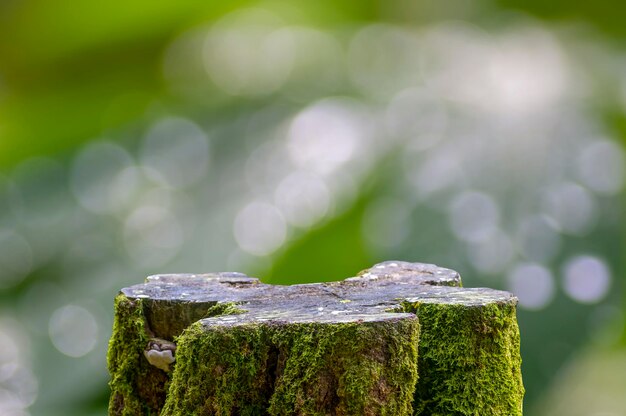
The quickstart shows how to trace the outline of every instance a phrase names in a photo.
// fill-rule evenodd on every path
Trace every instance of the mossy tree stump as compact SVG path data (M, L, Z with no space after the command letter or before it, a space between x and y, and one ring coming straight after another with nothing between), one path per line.
M150 276L145 283L122 289L115 302L115 318L108 359L112 390L109 409L110 415L258 415L522 415L523 388L520 369L519 334L515 312L516 298L506 292L482 288L472 289L462 288L459 274L451 270L418 263L384 262L343 281L289 286L268 285L238 273Z

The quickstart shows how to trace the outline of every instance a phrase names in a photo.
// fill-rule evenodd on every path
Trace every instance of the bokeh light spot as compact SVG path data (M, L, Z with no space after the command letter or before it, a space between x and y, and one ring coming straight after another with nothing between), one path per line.
M371 25L360 30L352 39L349 46L348 59L351 81L364 92L375 97L386 97L394 94L402 89L418 84L421 79L420 66L421 59L419 38L409 31L405 31L397 27L382 25Z
M607 195L612 195L617 193L624 187L625 168L624 152L618 144L610 141L603 140L593 142L583 149L580 158L578 166L580 177L584 184L597 193Z
M298 167L311 170L322 175L331 173L354 157L358 146L362 145L362 134L359 121L356 115L352 110L341 103L328 100L319 102L304 110L293 119L288 134L288 147L291 158Z
M208 138L201 128L194 123L186 119L173 117L163 119L156 123L147 133L143 141L140 151L140 159L143 166L147 167L146 175L156 182L173 187L185 187L196 183L207 174L209 159L209 147Z
M420 151L434 146L440 141L444 134L448 121L448 117L442 102L438 97L428 90L415 88L405 90L396 95L391 102L386 113L386 126L390 136L394 138L408 139L410 149Z
M330 206L330 196L328 188L323 180L316 176L307 172L296 171L281 181L275 193L275 199L276 205L284 215L286 220L292 225L305 228L309 227L313 225L324 217L328 211Z
M425 200L433 194L444 191L462 184L463 176L463 172L460 166L460 158L457 152L450 148L438 149L430 154L424 162L416 166L408 167L407 177L410 183L416 190L418 195Z
M21 323L10 318L2 317L0 321L0 346L2 346L2 354L0 354L0 414L9 416L28 415L27 409L34 403L38 395L38 380L30 369L30 340Z
M278 249L285 241L287 233L287 227L285 219L279 210L274 206L265 202L254 201L244 207L237 215L234 222L234 236L241 249L251 254L259 256L269 255Z
M293 67L295 44L291 31L283 27L282 22L269 11L258 9L249 9L236 12L227 16L217 23L210 32L205 43L204 52L205 67L215 84L225 92L232 95L259 95L271 93L277 89L286 81Z
M545 195L543 204L545 213L557 224L560 231L568 234L579 235L583 235L589 232L595 224L597 213L597 209L595 201L591 193L581 186L574 183L564 183L548 190Z
M611 274L605 262L595 257L586 255L582 255L570 259L566 262L563 268L563 284L565 292L573 299L581 303L596 303L602 300L607 294L611 285Z
M509 272L508 276L508 286L510 291L518 297L520 306L526 309L533 310L537 310L542 309L547 306L554 296L555 292L555 288L554 279L551 272L546 268L540 265L532 263L523 263L518 265Z
M89 353L95 346L98 340L98 325L95 318L91 312L80 306L70 304L62 307L53 312L49 322L49 336L54 346L62 353L71 357L81 357Z
M499 40L497 49L488 59L487 68L490 90L489 99L483 100L485 104L490 106L492 110L506 113L517 117L545 110L548 106L553 105L562 97L568 84L567 64L560 46L550 34L537 28L533 28L511 33Z
M514 254L513 244L507 235L503 232L499 230L485 240L477 243L468 244L468 255L470 262L475 269L481 273L492 275L499 273L507 267L513 258Z

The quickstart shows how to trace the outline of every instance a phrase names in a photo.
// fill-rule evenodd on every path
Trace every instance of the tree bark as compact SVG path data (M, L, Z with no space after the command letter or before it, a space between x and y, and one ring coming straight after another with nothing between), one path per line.
M520 369L519 336L515 313L516 298L506 292L489 289L464 289L458 272L420 263L384 262L343 281L289 286L269 285L236 272L196 275L158 275L149 277L145 283L122 289L115 302L115 319L108 359L112 390L109 409L111 415L478 415L522 415L523 388Z

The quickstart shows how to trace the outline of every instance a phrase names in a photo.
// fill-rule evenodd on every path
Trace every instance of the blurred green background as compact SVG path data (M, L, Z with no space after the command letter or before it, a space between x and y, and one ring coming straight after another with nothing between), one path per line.
M460 271L466 285L507 289L518 295L527 415L623 415L626 408L626 342L624 314L623 242L626 118L626 53L622 3L610 0L575 3L563 1L341 1L123 2L0 1L0 375L0 415L105 415L108 395L105 355L112 321L112 301L120 287L140 282L148 274L170 272L241 271L277 284L341 279L382 260L394 259L434 263Z

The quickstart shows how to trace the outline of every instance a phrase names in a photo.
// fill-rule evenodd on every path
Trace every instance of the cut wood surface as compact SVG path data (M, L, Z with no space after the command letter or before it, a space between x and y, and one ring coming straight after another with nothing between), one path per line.
M462 288L459 273L432 265L394 261L382 263L342 281L288 286L270 285L239 273L152 275L145 283L122 289L116 300L115 322L109 348L109 369L112 378L109 414L120 415L521 415L523 391L520 369L519 335L515 314L516 299L510 293L482 288Z

